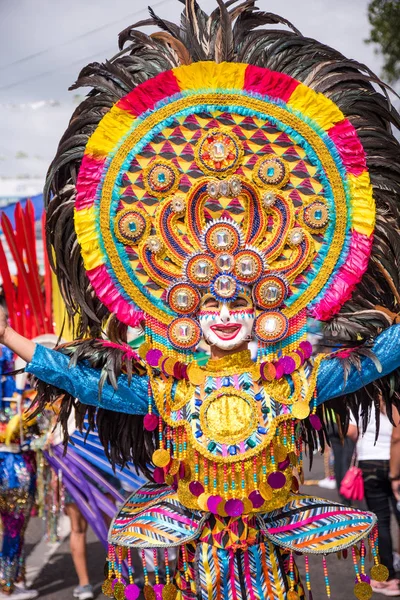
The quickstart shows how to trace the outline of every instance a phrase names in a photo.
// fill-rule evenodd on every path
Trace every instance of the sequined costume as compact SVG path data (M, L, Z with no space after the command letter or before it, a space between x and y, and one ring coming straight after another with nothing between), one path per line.
M373 395L384 389L396 389L400 365L398 311L399 190L396 176L400 152L389 126L399 126L400 119L365 67L302 35L283 18L258 11L252 3L233 6L220 2L210 18L191 0L187 0L181 27L152 15L148 23L163 29L147 37L133 25L120 35L121 52L109 63L88 65L74 86L93 85L93 90L74 115L50 169L46 189L48 200L48 241L54 253L54 266L71 316L79 315L76 342L51 351L38 347L27 369L38 378L39 399L57 398L64 389L62 422L75 404L79 422L96 423L109 460L122 465L131 460L147 473L152 462L152 481L130 497L115 518L109 533L109 571L102 591L111 597L133 600L140 594L128 562L128 579L121 574L124 547L142 549L146 599L296 599L304 595L294 556L305 555L305 589L311 591L308 554L321 554L328 593L326 555L352 549L356 574L355 595L366 599L371 593L365 560L368 546L373 556L372 578L383 581L387 575L379 561L375 515L299 494L304 445L312 451L325 440L325 402L346 426L349 408L367 417ZM144 549L165 549L165 581L161 581L156 563L154 586L148 578ZM324 322L324 345L336 351L313 354L307 335L309 318ZM144 327L144 341L137 354L126 342L127 327ZM215 353L205 366L198 361L197 347L205 339ZM177 570L170 572L168 548L179 547ZM257 29L269 23L282 23L291 30ZM246 349L251 336L257 342L255 357ZM388 402L398 403L397 394L387 394ZM366 385L372 394L357 394Z
M196 458L188 462L188 450L175 439L166 440L166 448L175 450L174 462L165 469L167 479L176 469L175 465L185 465L185 471L180 476L177 493L173 488L149 484L131 497L115 520L109 536L110 542L116 546L147 547L170 547L195 538L201 541L197 551L197 567L190 565L195 559L195 547L190 542L185 550L190 560L181 555L181 570L178 574L177 585L185 592L182 598L194 598L200 588L207 598L207 572L202 573L205 581L188 593L187 578L194 583L197 578L193 575L202 567L210 569L209 560L219 560L219 585L232 575L240 598L243 580L232 563L237 549L247 566L244 570L256 586L275 586L275 598L282 598L288 587L286 576L290 571L290 551L320 553L324 555L350 546L367 534L375 523L374 515L322 500L292 494L298 491L297 477L291 475L294 466L299 466L302 450L293 435L293 429L286 427L284 420L282 429L275 432L272 443L262 455L261 472L245 469L236 467L232 476L232 464L221 472L209 467L204 471ZM33 360L26 368L29 372L66 391L86 404L130 414L148 414L148 376L135 376L129 385L127 375L119 376L117 389L108 383L104 384L100 400L97 393L101 372L83 364L69 369L69 357L38 345ZM207 385L218 385L229 392L229 387L237 378L244 379L244 388L261 407L268 408L268 418L276 418L278 407L283 411L287 405L279 403L266 394L248 372L255 365L247 351L223 359L211 361L200 371L205 374ZM353 366L345 384L341 359L333 358L322 362L317 377L318 403L352 392L378 377L377 364L365 357L361 373ZM400 324L381 334L372 348L380 363L381 375L391 371L400 365L400 357L394 355L393 350L399 342ZM257 510L252 517L253 507L244 506L246 512L243 517L233 516L229 519L217 513L218 504L234 492L233 483L242 488L233 498L249 498ZM269 567L258 573L251 566L263 561L268 554ZM193 408L181 403L182 417L189 411L188 422L193 422ZM199 386L189 385L195 405ZM305 370L306 377L314 373L311 362ZM198 510L206 492L207 497L203 512ZM212 508L213 516L207 511L215 497L217 506ZM242 550L254 546L248 558ZM259 478L257 488L251 481L255 474ZM218 593L222 599L225 593L222 587ZM258 525L257 535L249 534ZM253 492L242 491L253 485ZM208 547L212 555L206 560ZM252 386L246 385L246 374ZM315 529L315 540L309 522ZM297 516L295 520L290 518L291 512ZM276 465L270 478L273 461ZM266 395L255 400L258 393ZM250 469L254 464L254 457L250 462ZM301 589L296 589L301 598ZM273 480L279 476L278 484Z
M0 451L0 512L2 524L2 544L0 564L0 574L3 592L11 592L15 582L24 580L24 569L25 561L23 553L25 532L28 525L35 499L36 483L36 468L35 453L31 451L20 452L6 451Z
M36 469L35 452L29 449L33 433L32 429L23 428L24 439L21 441L17 403L17 397L13 402L12 395L16 389L15 378L7 374L13 370L13 354L5 347L1 347L2 360L0 362L2 386L2 397L0 407L0 513L2 525L2 543L0 563L0 580L3 592L11 593L15 582L24 580L24 536L35 500L36 482ZM17 427L13 428L13 422L17 422Z

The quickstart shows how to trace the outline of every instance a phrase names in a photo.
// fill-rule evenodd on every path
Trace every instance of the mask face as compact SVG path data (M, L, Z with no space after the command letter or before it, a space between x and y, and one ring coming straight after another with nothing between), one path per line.
M213 345L224 350L231 350L237 348L245 341L250 341L255 317L255 312L252 300L249 294L245 292L239 293L238 297L229 303L217 301L210 293L203 296L198 316L204 339L209 345Z

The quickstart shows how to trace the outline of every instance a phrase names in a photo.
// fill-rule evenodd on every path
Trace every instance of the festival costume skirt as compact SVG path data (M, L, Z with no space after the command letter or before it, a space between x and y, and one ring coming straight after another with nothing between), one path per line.
M368 538L377 565L378 559L375 543L376 537L376 519L373 514L317 498L299 495L292 495L286 505L267 514L255 513L238 517L226 517L188 509L181 505L175 491L170 487L147 483L128 499L115 518L109 531L110 557L122 556L121 548L132 548L144 551L149 548L178 549L178 558L173 581L178 591L178 600L281 600L285 598L304 598L304 590L299 578L294 556L303 554L306 562L306 586L309 591L308 554L321 554L323 564L328 553L347 552L347 548L360 544L361 556L365 553L364 538ZM147 595L156 600L163 585L155 585L155 592ZM109 566L109 574L119 572L115 562Z

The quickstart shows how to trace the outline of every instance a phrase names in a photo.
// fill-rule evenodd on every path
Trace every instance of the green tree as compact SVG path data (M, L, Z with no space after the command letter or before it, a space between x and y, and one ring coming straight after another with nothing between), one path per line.
M377 43L380 47L380 51L384 59L383 72L383 76L391 85L400 79L400 0L372 0L368 7L368 16L371 27L370 37L366 43Z

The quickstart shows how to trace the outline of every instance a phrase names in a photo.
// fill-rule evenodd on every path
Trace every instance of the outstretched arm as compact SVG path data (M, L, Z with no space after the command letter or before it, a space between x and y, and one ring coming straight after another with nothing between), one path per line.
M317 380L318 404L326 401L332 398L344 395L358 390L378 378L388 374L400 366L400 324L391 326L378 336L373 347L371 349L379 361L381 369L369 357L361 357L361 370L357 370L356 366L352 366L345 383L344 371L341 360L338 358L323 360L319 369Z
M147 414L147 377L133 376L129 385L127 376L121 375L118 379L118 387L116 391L108 382L104 383L100 398L98 394L101 371L84 362L72 367L69 366L69 357L57 351L51 350L33 342L17 333L8 325L4 311L0 307L0 342L9 348L27 362L26 371L33 374L43 381L61 389L79 399L82 403L124 413L137 414Z
M8 325L4 311L0 307L0 343L6 346L28 363L32 359L36 346L35 342L28 339L19 334Z
M79 363L75 366L69 367L70 358L62 353L49 349L37 344L32 359L26 366L26 371L48 383L67 392L78 399L84 404L95 406L118 412L143 415L147 413L148 406L147 391L147 377L133 375L129 384L127 375L119 375L117 390L110 383L105 382L100 395L98 390L102 371L91 366L84 361Z

